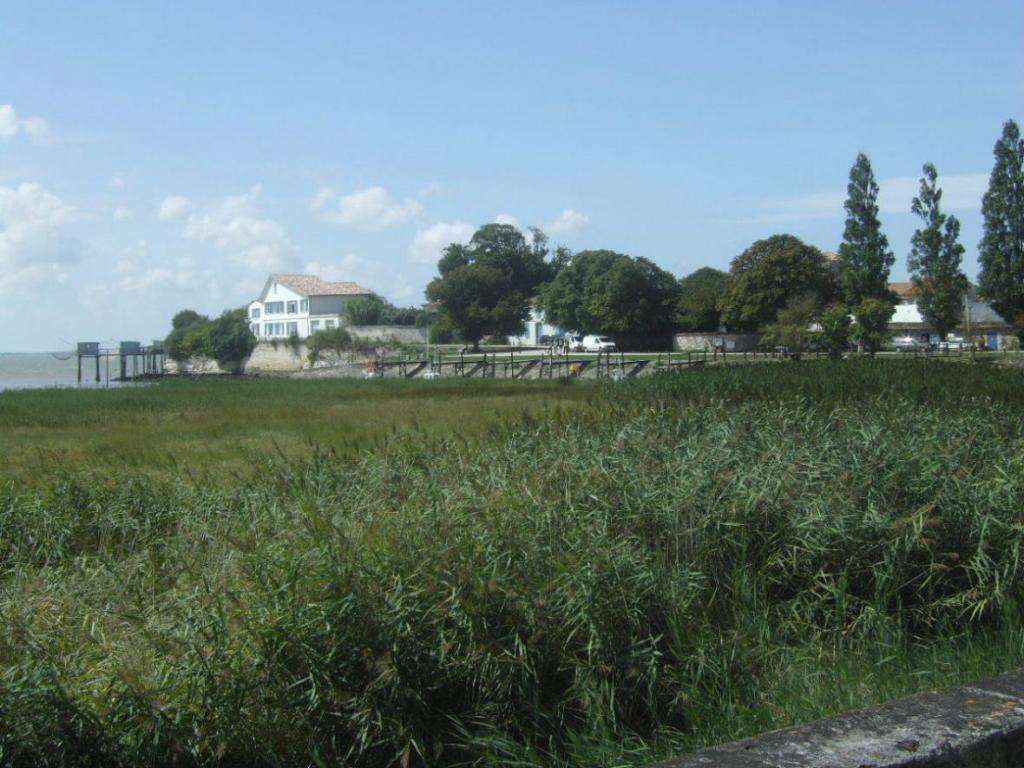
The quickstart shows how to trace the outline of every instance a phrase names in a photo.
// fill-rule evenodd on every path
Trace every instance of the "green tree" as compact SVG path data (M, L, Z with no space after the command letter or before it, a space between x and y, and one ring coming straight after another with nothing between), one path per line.
M859 154L850 172L848 188L848 197L844 205L847 214L842 243L839 248L839 269L841 285L847 304L851 306L859 305L865 298L879 298L896 302L888 288L889 272L895 261L893 253L888 250L888 240L881 230L877 200L879 190L868 158L863 154Z
M779 312L775 321L767 327L761 343L769 347L780 346L786 347L793 359L799 359L804 348L816 334L811 329L811 325L817 312L818 304L816 296L812 294L805 294L800 296L792 297Z
M382 298L376 295L354 299L345 303L343 313L346 324L359 326L364 325L377 325L383 323L382 319L389 305Z
M239 368L243 360L251 354L256 345L257 341L250 328L245 308L224 311L210 326L210 345L208 354L218 361L219 365L226 370Z
M427 297L441 305L451 327L457 329L461 338L479 348L479 342L484 336L502 333L515 334L520 332L528 311L524 298L508 292L508 276L499 269L470 263L453 269L440 278L436 278L427 287Z
M181 352L184 358L199 357L212 357L213 345L212 329L211 322L205 317L202 321L198 321L185 328L181 344Z
M237 369L245 358L250 355L257 342L250 329L246 309L225 310L217 319L212 321L206 316L190 310L184 310L176 314L172 320L172 330L165 340L165 350L170 357L180 362L195 357L213 358L226 370Z
M873 356L891 336L888 328L888 324L895 310L894 304L886 298L869 298L862 301L854 310L856 319L853 328L853 335L862 342L866 351Z
M165 339L164 345L167 355L177 361L182 361L194 356L210 356L211 346L209 339L208 327L210 323L209 318L189 309L178 311L172 319L172 330Z
M836 291L835 278L823 254L817 249L804 243L792 235L777 235L756 242L732 261L727 288L720 301L721 319L726 325L736 330L754 331L775 321L778 314L792 299L807 294L814 295L819 305L831 301Z
M968 286L967 278L960 269L964 248L958 242L960 225L956 217L943 214L940 208L942 192L937 185L937 171L931 163L925 163L919 193L912 201L912 211L924 221L924 227L914 232L908 266L915 289L917 304L923 317L938 333L942 339L959 324L962 315L963 299Z
M326 352L332 352L338 357L346 350L352 347L353 341L349 331L343 327L336 327L320 330L311 335L307 342L308 361L313 365L322 358Z
M184 309L175 314L172 320L172 329L175 330L186 328L194 324L198 321L208 321L209 318L191 309Z
M834 359L839 357L848 349L851 331L851 320L848 308L842 304L835 304L822 311L819 317L819 322L821 327L820 336L822 345L828 352L830 357Z
M716 331L721 323L721 311L718 305L728 286L729 273L709 267L705 267L694 272L679 281L679 299L676 305L674 317L682 331Z
M478 348L479 342L485 335L514 335L522 332L524 322L529 314L530 302L539 288L552 275L552 265L545 260L547 254L546 237L538 230L533 230L531 244L513 225L489 224L478 229L468 245L452 244L446 249L438 265L440 274L426 288L427 299L438 303L450 327L458 330L462 338Z
M346 303L343 312L346 325L378 325L423 326L428 324L427 312L421 308L409 307L398 307L381 297L374 294L368 297L355 299Z
M1024 144L1017 123L1011 120L1004 125L1002 135L994 147L995 161L988 188L982 203L984 234L979 247L980 274L979 278L981 293L1004 319L1015 326L1019 337L1024 341Z
M577 252L544 289L539 304L549 322L573 331L606 333L614 337L619 345L626 348L667 344L674 325L672 317L678 298L679 287L676 278L650 261L607 250Z

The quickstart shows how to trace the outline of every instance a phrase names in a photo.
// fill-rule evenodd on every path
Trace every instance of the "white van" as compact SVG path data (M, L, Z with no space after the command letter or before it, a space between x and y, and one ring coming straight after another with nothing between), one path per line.
M588 335L584 337L582 344L583 351L588 352L616 352L617 348L614 342L606 336L594 335Z

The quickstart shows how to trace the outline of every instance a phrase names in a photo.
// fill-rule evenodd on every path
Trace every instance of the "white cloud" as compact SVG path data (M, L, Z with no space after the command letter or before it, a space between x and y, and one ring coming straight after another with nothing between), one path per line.
M841 218L845 216L843 205L846 197L845 192L834 191L782 197L765 206L768 210L752 219L750 223L763 223L767 224Z
M309 262L305 265L306 274L313 274L330 281L352 281L372 290L379 290L381 286L386 286L389 291L393 291L395 274L386 264L362 257L354 253L347 253L335 263Z
M311 209L315 211L320 211L337 199L337 193L333 188L325 187L319 190L314 197L311 203Z
M510 225L521 231L522 228L518 219L516 216L509 214L501 213L496 216L494 220L495 223L505 225Z
M426 264L437 263L444 249L452 243L467 244L476 230L473 226L460 221L449 223L440 222L417 232L410 247L410 254L413 261Z
M122 252L122 258L118 261L113 270L115 274L120 276L116 283L118 289L135 294L159 294L166 290L175 289L197 289L212 282L212 274L200 274L196 272L193 260L189 257L182 257L170 264L148 264L152 259L148 242L144 240L140 240Z
M164 198L160 205L157 216L160 221L176 221L185 218L193 209L193 203L187 198L182 196L172 195Z
M255 205L262 188L258 185L245 194L225 197L215 201L202 210L188 214L183 235L187 239L203 242L211 242L219 248L229 253L232 260L245 267L262 272L268 272L294 266L296 259L296 252L283 226L271 219L260 218ZM183 211L193 206L189 203L188 208L171 203L169 212L179 219ZM165 210L161 205L161 219Z
M846 218L844 204L847 197L846 191L837 189L808 194L783 197L765 204L766 212L752 219L750 223L779 223ZM938 176L938 185L943 190L942 207L944 211L978 210L989 183L988 173ZM881 213L888 214L910 213L912 199L919 193L920 177L912 176L890 177L879 181L878 205Z
M117 207L113 212L112 217L113 221L118 222L129 220L132 216L132 212L128 208L122 207Z
M0 104L0 139L10 139L23 132L33 143L41 143L50 138L50 130L47 121L39 117L19 118L12 104Z
M988 189L989 175L985 173L939 176L937 182L942 191L941 206L943 211L968 210L980 209L983 196ZM906 176L887 179L880 182L879 206L882 213L911 213L912 200L920 192L920 177Z
M313 208L319 211L321 219L328 222L346 224L362 230L377 230L406 222L414 218L424 209L418 200L408 199L400 203L393 200L390 195L383 187L375 186L336 198L334 191L328 188L320 189L313 201Z
M153 293L168 289L184 289L194 287L196 283L194 274L187 270L173 270L163 267L150 267L140 271L127 274L118 281L118 287L122 290L135 294L142 293Z
M403 284L399 285L391 285L389 292L389 296L393 302L405 304L413 304L417 301L422 302L424 298L422 288L409 284Z
M119 173L114 173L111 178L110 182L110 186L116 189L122 189L126 184L126 180L123 174Z
M37 183L24 183L16 187L0 187L0 293L42 283L62 283L68 281L67 266L78 260L80 248L78 241L63 234L63 228L79 220L80 216L76 209Z
M12 106L8 104L0 104L0 139L8 139L14 137L19 132L19 122Z
M329 263L317 261L307 262L304 267L306 274L315 275L327 281L346 281L359 282L366 279L367 273L376 271L368 260L353 253L347 253L336 263Z
M417 190L417 197L423 198L430 197L442 194L446 191L444 185L437 183L432 183L424 186Z
M590 219L587 215L570 208L564 210L559 217L545 226L544 231L555 234L560 234L572 232L585 226L590 223Z

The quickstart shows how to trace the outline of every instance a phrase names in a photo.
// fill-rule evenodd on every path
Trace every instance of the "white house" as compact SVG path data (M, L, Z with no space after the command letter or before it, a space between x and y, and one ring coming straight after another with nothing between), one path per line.
M970 284L964 300L964 316L958 329L967 338L969 326L971 340L993 350L1001 349L1008 344L1012 347L1016 341L1012 327L1001 318L990 305L978 299L976 286ZM908 335L927 343L935 343L939 341L938 335L923 318L917 305L917 299L912 282L893 282L888 287L900 297L888 328L895 333Z
M327 282L315 276L278 274L269 277L259 297L248 305L248 315L251 329L258 339L278 339L293 336L305 338L320 330L337 327L343 324L342 314L346 303L355 299L370 297L373 292L353 282Z
M565 335L565 331L559 327L546 323L542 312L535 307L531 307L530 315L524 326L524 333L518 336L508 336L508 343L514 346L535 346L540 345L540 338L544 336L553 337Z

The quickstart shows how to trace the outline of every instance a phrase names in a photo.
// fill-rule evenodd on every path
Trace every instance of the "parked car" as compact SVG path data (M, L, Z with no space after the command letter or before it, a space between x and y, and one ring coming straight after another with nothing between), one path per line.
M606 336L594 335L588 335L583 338L582 345L584 352L616 352L617 348L614 342Z
M896 350L900 352L914 352L926 350L926 344L919 339L911 336L902 336L894 339L893 342Z
M556 349L569 352L578 352L583 351L583 337L581 336L568 334L563 336L556 338L554 345Z
M940 342L938 346L939 351L944 352L960 350L964 348L965 342L962 337L952 335L948 335L945 341Z

